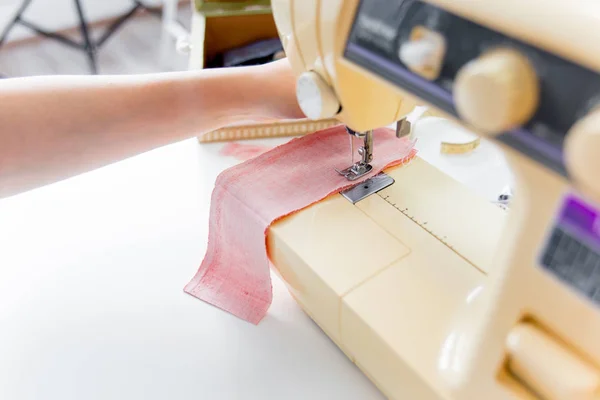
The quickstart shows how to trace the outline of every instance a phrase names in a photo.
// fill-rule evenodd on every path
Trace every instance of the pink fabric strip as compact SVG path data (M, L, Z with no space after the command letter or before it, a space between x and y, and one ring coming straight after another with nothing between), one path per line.
M244 161L262 154L272 149L272 147L249 144L244 143L230 142L225 145L220 152L221 155L234 157L240 160Z
M266 248L266 236L269 226L275 221L375 175L385 168L407 162L416 154L412 144L406 140L398 140L390 129L379 129L374 131L374 152L373 171L359 181L350 182L335 172L334 168L342 169L349 165L349 139L344 126L336 126L289 142L257 157L229 169L220 174L212 194L208 247L205 257L196 275L185 287L185 292L256 325L266 314L272 299L272 290L269 263Z

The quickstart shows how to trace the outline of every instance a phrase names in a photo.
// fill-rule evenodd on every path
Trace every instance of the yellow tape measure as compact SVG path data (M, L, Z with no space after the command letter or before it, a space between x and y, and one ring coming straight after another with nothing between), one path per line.
M456 143L442 142L441 145L441 150L440 150L442 154L464 154L474 150L480 145L480 137L472 141L464 143Z
M212 131L198 137L198 142L203 143L242 140L283 137L301 136L331 127L341 123L334 119L330 119L314 121L303 119L301 120L289 121L270 123L260 123L249 125L231 126Z

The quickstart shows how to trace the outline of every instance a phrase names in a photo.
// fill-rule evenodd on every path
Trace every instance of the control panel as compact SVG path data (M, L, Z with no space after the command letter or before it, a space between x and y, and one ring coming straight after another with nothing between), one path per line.
M344 58L410 92L442 110L460 119L481 133L495 135L498 140L565 177L573 173L567 164L563 150L567 133L577 122L586 118L600 105L600 74L517 39L480 25L420 0L361 0L346 44ZM592 137L600 138L600 127ZM592 162L577 160L578 164Z

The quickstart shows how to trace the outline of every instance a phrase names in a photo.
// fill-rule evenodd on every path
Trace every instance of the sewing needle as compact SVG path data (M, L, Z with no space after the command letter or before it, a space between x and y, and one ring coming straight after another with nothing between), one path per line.
M351 158L351 164L349 165L354 165L354 136L352 135L348 135L350 140Z

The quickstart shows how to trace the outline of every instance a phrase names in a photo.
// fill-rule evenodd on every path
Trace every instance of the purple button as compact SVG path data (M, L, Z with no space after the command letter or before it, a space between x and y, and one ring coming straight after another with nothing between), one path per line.
M573 233L583 240L597 248L600 248L600 207L599 207L572 194L565 199L559 218L559 224Z

